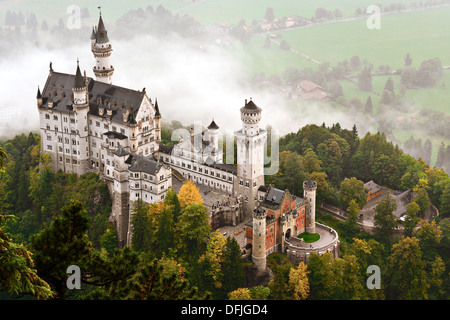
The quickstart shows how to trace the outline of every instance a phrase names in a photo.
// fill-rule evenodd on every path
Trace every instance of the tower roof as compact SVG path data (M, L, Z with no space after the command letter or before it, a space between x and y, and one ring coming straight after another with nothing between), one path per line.
M97 29L96 36L96 42L100 44L107 43L109 42L109 39L107 35L107 31L106 29L101 15L100 15Z
M210 129L214 129L212 130L216 129L219 129L218 125L215 123L214 118L211 123L207 128Z
M85 86L85 84L84 79L82 75L79 67L79 63L77 59L77 67L74 84L74 88L84 88Z
M39 86L38 87L37 96L36 97L37 99L41 99L42 97L41 92Z
M91 35L90 39L92 40L96 39L96 34L95 29L93 26Z
M245 100L245 106L239 110L241 110L241 112L252 113L257 113L261 112L262 109L257 106L252 100L251 98L250 101Z
M155 108L156 110L155 117L161 117L161 114L160 113L158 103L156 98L155 101Z

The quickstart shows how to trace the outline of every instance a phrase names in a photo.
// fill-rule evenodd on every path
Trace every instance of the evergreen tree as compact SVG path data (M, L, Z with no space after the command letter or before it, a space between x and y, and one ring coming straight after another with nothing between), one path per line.
M132 212L131 221L131 230L132 232L131 245L134 250L138 252L152 251L151 245L152 243L152 234L150 226L150 221L148 217L148 208L140 198L136 201Z
M48 299L53 297L53 293L48 283L41 278L36 272L35 268L35 264L32 258L32 254L27 248L22 245L17 244L13 242L8 234L4 230L4 223L7 219L11 219L11 216L0 215L0 291L7 290L10 295L23 294L33 295L39 299Z
M244 284L245 277L243 269L243 264L242 260L240 247L237 241L234 237L228 237L224 248L223 255L223 263L222 267L223 281L223 289L225 293L235 290L240 287Z

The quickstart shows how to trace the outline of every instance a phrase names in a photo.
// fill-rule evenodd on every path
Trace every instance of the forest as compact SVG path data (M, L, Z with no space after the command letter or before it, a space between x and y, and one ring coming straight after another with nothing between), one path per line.
M192 182L185 183L178 192L170 190L163 202L148 205L138 202L132 214L133 236L131 245L118 249L115 227L108 219L111 209L111 200L106 186L96 174L75 175L53 172L48 156L40 152L40 138L37 134L21 135L0 143L0 211L0 299L148 300L189 300L193 299L224 300L397 300L448 299L450 292L449 256L450 250L450 178L445 171L433 168L420 159L416 160L388 141L382 132L359 137L356 126L349 130L336 123L330 127L309 125L280 138L280 171L275 175L266 177L266 183L302 195L302 182L309 177L318 183L318 202L327 201L348 211L347 221L340 221L318 210L316 220L332 227L338 232L341 244L341 257L334 260L330 254L312 255L308 264L293 265L283 253L273 253L267 259L274 278L266 285L249 286L248 276L252 269L252 262L241 259L241 249L236 240L210 228L208 214L198 189ZM376 206L375 234L364 233L357 225L358 213L366 201L361 195L361 184L369 179L395 190L413 189L417 196L408 208L402 236L394 232L399 225L393 214L395 203L388 196ZM372 290L366 286L367 268L373 264L381 268L381 288ZM67 267L77 265L81 271L81 290L72 290L67 287ZM424 209L431 204L435 205L441 214L432 221L422 221Z

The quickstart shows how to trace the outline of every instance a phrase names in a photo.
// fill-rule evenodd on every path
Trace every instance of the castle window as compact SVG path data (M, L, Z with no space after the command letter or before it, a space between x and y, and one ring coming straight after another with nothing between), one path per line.
M240 178L239 185L243 185L243 180L241 179Z
M45 119L50 119L50 115L49 114L45 114Z
M104 129L108 129L108 124L104 124Z
M52 150L52 146L51 145L47 145L47 149L50 150Z
M98 121L96 121L96 126L99 127L100 127L100 122Z
M249 188L247 187L249 187L249 182L247 180L245 183L245 187Z
M75 119L74 118L70 118L70 122L73 124L75 124Z
M49 135L47 135L47 140L50 141L51 141L51 136Z
M58 120L58 118L55 114L53 117L53 120Z

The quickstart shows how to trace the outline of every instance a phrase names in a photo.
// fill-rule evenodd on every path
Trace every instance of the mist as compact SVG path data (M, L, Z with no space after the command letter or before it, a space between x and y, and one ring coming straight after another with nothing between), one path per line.
M161 37L145 34L138 34L125 40L114 35L115 27L111 21L107 26L109 38L113 48L111 60L114 67L113 84L130 89L141 90L145 87L147 94L152 100L157 99L162 116L165 121L179 120L185 125L201 122L206 128L213 118L223 133L232 132L241 127L239 109L244 106L245 99L251 99L263 110L261 123L262 127L269 125L281 135L296 131L305 125L312 123L320 125L324 122L328 125L339 122L343 128L350 128L356 124L361 135L369 129L370 119L356 119L350 114L341 112L329 105L321 105L294 103L288 99L286 93L256 88L250 84L252 76L239 58L239 43L232 44L238 47L231 56L223 47L183 38L174 33ZM34 42L28 42L19 49L20 54L1 59L0 66L3 76L0 81L2 92L0 96L0 137L9 138L21 133L39 132L39 118L35 99L38 86L43 89L49 72L49 64L51 60L54 71L75 74L77 58L80 62L80 68L85 71L89 77L95 78L92 69L95 61L90 49L89 28L84 28L75 32L73 38L61 40L60 44L36 46Z

